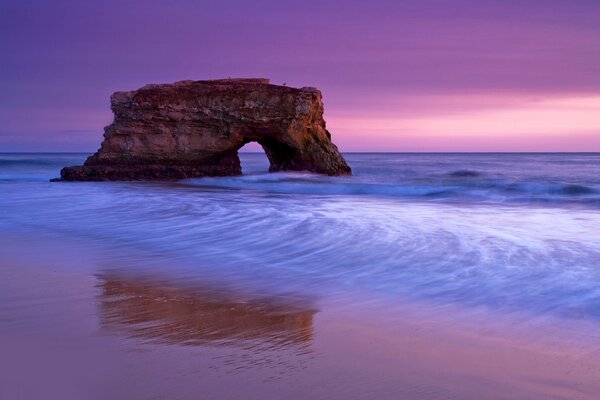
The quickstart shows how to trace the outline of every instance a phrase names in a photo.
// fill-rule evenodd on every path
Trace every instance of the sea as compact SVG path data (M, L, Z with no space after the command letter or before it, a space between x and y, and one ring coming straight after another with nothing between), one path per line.
M6 351L37 365L60 363L63 352L73 355L63 375L48 375L54 366L34 372L0 360L10 379L0 386L0 396L36 398L36 379L40 379L40 398L51 392L62 398L346 398L477 399L596 398L600 376L600 153L344 153L353 175L334 177L297 172L268 173L268 161L263 153L240 153L244 175L159 182L52 182L62 167L82 164L89 153L0 153L0 338ZM95 380L69 378L90 363L98 366ZM72 345L91 355L79 358Z

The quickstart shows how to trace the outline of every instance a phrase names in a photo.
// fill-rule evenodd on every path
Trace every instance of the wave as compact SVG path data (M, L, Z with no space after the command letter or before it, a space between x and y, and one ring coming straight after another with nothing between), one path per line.
M457 179L446 180L435 177L416 179L408 179L402 183L379 182L366 180L357 182L352 178L333 178L304 173L277 173L249 175L234 177L205 178L185 180L179 183L184 185L207 189L236 190L284 194L382 196L431 199L466 200L473 200L489 202L521 202L525 201L562 202L579 202L600 204L600 188L581 184L545 182L513 182L496 179L472 179L482 177L482 174L467 170L459 170L443 176L450 176Z
M375 183L351 183L347 181L336 182L334 177L329 179L307 174L283 173L272 174L221 178L210 178L190 179L180 183L187 185L205 188L260 191L278 193L327 195L381 195L404 196L428 196L448 191L447 187L443 189L438 186L418 185L398 185Z
M134 251L151 252L143 258L150 270L181 271L180 278L204 275L224 280L235 279L233 284L276 293L303 293L340 299L360 293L371 301L389 297L391 303L402 303L400 296L499 310L592 319L600 322L600 238L596 232L600 219L600 156L595 156L583 167L552 166L553 156L469 155L450 156L350 155L355 174L350 177L330 177L301 173L256 173L242 176L194 179L177 182L111 182L76 184L49 183L61 168L0 168L0 176L14 181L1 183L0 208L0 230L39 235L44 232L61 239L65 236L99 245L105 254L125 253L107 261L111 267L120 263L131 272L130 254ZM72 163L76 156L67 155L59 162L61 167ZM253 171L266 171L268 163L256 163Z
M482 175L478 171L468 170L456 170L456 171L449 173L448 176L453 177L461 178L472 177L478 177Z
M268 162L261 154L241 154L244 171L251 174L234 177L215 177L186 180L175 184L212 191L219 190L273 194L329 196L373 196L410 199L418 201L496 203L578 204L595 207L600 206L600 156L506 155L348 155L349 162L353 165L355 173L352 177L330 177L305 173L266 173ZM4 182L17 182L46 181L57 176L63 166L81 164L88 154L18 154L0 153L0 179Z
M0 158L0 167L23 166L52 166L57 165L57 161L53 160L48 160L31 158L11 159Z
M598 193L598 190L588 186L573 184L554 184L532 183L520 183L518 184L510 184L506 185L505 190L509 192L516 192L536 194L547 194L571 196L575 196L588 195Z

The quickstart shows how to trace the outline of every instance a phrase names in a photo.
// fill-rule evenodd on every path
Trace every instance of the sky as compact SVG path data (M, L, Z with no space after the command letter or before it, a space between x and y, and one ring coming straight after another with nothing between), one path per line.
M103 127L112 122L108 96L115 91L136 89L148 83L164 83L187 79L203 80L230 77L266 77L276 84L319 87L324 95L326 124L341 151L600 151L600 0L383 0L379 1L183 0L156 1L4 0L0 4L0 151L96 151L102 139Z

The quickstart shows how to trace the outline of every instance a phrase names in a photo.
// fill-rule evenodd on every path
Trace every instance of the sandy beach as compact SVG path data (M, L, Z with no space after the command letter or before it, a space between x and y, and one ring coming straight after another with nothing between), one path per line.
M69 399L179 399L192 398L215 399L313 398L382 399L413 398L428 399L595 399L600 387L600 359L596 338L579 334L575 326L558 329L520 323L521 329L494 320L494 314L468 315L458 309L435 309L423 303L403 305L405 312L367 304L358 308L309 298L248 294L214 283L187 282L174 277L143 274L143 264L126 271L107 265L107 254L97 249L28 236L8 238L2 235L0 242L1 273L0 340L1 398L20 399L56 398Z

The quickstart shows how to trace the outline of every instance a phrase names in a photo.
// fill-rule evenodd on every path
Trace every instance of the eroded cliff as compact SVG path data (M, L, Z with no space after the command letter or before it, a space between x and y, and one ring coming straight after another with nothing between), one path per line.
M307 171L331 175L350 174L351 170L332 141L323 118L323 105L321 92L313 87L295 88L270 84L268 79L226 79L206 81L183 81L170 84L148 85L134 91L114 93L111 97L111 108L114 114L114 122L105 128L104 140L99 151L87 159L83 166L67 167L61 171L61 180L122 180L177 179L206 176L240 175L242 171L237 151L245 144L254 141L261 144L270 162L270 171Z

